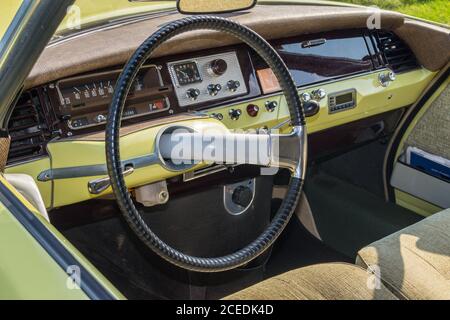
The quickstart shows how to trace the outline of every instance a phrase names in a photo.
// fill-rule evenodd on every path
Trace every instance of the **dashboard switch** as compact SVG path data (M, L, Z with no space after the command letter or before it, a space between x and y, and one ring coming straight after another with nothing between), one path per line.
M211 117L216 119L220 121L224 120L223 119L223 114L221 113L214 113L210 115L212 116Z
M209 93L211 96L215 96L221 91L222 87L220 84L209 84L207 88Z
M195 101L197 99L200 94L200 90L198 89L190 88L192 89L188 89L186 93L186 97L192 100L193 101Z
M229 115L231 119L235 121L239 119L242 113L243 112L239 109L230 109L229 111Z
M311 95L309 93L305 92L303 93L302 93L300 97L303 102L307 102L311 100Z
M249 104L246 109L249 116L254 117L256 117L257 116L259 111L259 107L257 105L253 104Z
M104 114L100 114L96 116L95 119L96 122L99 123L105 122L107 120L106 116L102 115Z
M266 110L270 112L272 112L278 107L278 103L275 101L267 101L265 104Z
M320 111L320 107L319 102L318 102L314 100L309 100L311 101L305 102L303 103L304 113L305 111L305 116L310 117L315 115Z
M245 208L251 204L253 197L253 190L246 186L238 186L234 191L232 195L232 202L244 208Z
M314 100L319 101L326 97L326 91L323 89L318 89L313 91L312 90L312 95L314 99Z
M391 82L395 81L396 77L394 71L390 70L389 71L385 73L381 73L379 76L379 81L382 86L385 87L389 86Z
M231 80L227 82L227 86L228 90L232 92L236 92L239 88L240 87L240 83L239 81Z

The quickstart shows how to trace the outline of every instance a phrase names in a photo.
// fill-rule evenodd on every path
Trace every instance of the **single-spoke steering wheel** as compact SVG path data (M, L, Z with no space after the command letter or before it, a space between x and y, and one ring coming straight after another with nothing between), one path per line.
M275 50L258 34L246 27L224 18L204 16L196 16L178 20L166 25L149 37L135 52L125 66L116 85L112 102L110 106L106 130L106 155L108 172L113 190L121 211L130 227L147 246L164 259L182 268L199 272L217 272L232 269L246 264L261 254L270 247L287 225L297 205L301 193L306 166L306 139L305 122L303 108L299 98L296 86L285 64ZM187 255L171 247L158 237L146 223L133 203L130 193L125 183L119 149L120 128L125 101L135 78L143 64L148 60L151 55L161 44L175 36L185 32L200 29L220 31L233 36L245 43L261 56L274 73L280 85L288 106L293 129L291 134L271 136L278 139L278 150L270 155L271 162L266 165L281 167L290 169L291 175L287 193L278 211L264 232L256 239L245 247L235 252L225 256L208 258Z

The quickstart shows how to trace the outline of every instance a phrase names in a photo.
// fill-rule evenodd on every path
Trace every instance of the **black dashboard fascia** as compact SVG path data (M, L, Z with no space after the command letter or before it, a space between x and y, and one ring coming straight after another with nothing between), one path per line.
M375 63L377 53L370 50L367 41L368 31L365 29L351 29L345 30L333 31L303 35L271 41L271 43L276 49L285 62L292 74L295 82L299 88L338 79L344 77L369 72L385 66ZM252 55L253 61L257 70L267 68L266 64L256 56ZM315 40L321 40L318 44L303 48L302 44L310 42L314 43ZM341 55L335 54L337 52L341 53Z
M189 53L164 57L164 58L151 59L145 64L159 66L162 83L161 87L156 90L167 99L170 108L157 113L144 115L128 119L122 121L123 126L134 124L144 121L177 114L182 113L200 111L219 106L224 104L224 102L231 104L244 100L255 98L261 95L261 91L247 45L236 45L220 48L221 53L231 52L232 51L236 53L247 88L247 93L232 98L218 99L211 102L200 103L187 107L180 107L177 100L167 64L168 61L181 60L206 56L217 54L217 49L205 50L199 53ZM92 127L80 128L74 131L68 126L68 122L72 116L70 113L65 113L57 112L60 121L59 128L62 137L81 135L101 131L105 129L105 124L100 124ZM56 111L61 109L60 101L56 87L57 82L44 86L44 90L49 96L49 101L52 109ZM121 69L119 65L118 67L97 70L95 74L114 72ZM89 72L74 77L82 79L90 76L95 73ZM96 111L101 111L97 107ZM79 115L79 110L76 114Z

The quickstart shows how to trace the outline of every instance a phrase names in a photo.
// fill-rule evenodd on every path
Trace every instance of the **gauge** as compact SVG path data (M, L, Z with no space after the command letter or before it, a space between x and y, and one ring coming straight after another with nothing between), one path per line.
M60 92L61 94L60 98L63 105L70 106L73 108L85 107L92 103L97 103L104 100L108 101L112 96L114 92L115 79L107 79L84 84L78 84L73 86L69 86L65 88L60 88Z
M62 105L70 106L72 108L77 108L89 106L93 104L97 105L97 104L106 102L107 104L110 101L114 92L116 81L115 79L106 79L84 84L79 84L65 88L60 88L61 95L60 99ZM138 76L130 90L130 95L138 93L144 90L145 86L143 76Z
M189 62L177 64L172 67L178 81L179 85L186 85L195 83L203 81L202 80L196 62L191 61L193 62Z

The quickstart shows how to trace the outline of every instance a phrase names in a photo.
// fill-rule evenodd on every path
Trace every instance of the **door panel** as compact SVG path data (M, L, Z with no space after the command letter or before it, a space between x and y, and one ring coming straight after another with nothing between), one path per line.
M448 65L438 76L422 97L408 112L394 135L387 153L385 164L385 186L387 199L423 215L428 215L450 207L450 164L450 95Z
M36 209L9 184L0 173L0 299L115 299L123 297L75 248L68 243L66 239L43 218ZM81 289L77 289L70 280L67 270L79 270L79 275Z

